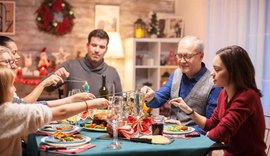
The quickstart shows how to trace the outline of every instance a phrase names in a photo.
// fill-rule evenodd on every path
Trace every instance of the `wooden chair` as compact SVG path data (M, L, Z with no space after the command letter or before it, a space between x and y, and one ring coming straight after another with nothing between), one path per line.
M265 139L264 140L267 146L266 151L267 156L270 156L270 116L265 115L266 130L265 131Z

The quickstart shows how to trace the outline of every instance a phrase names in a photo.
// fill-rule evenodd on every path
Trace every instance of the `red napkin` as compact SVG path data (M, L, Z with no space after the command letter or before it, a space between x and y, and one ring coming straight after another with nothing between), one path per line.
M152 132L149 129L150 126L152 125L153 121L151 117L145 117L143 116L138 119L137 118L132 116L128 116L128 123L132 125L131 126L136 134L137 130L138 131L142 133L149 134Z
M133 128L130 127L132 126L121 126L123 127L119 127L118 130L119 134L121 134L126 138L129 140L131 137L134 137L134 133L135 135Z
M64 149L60 147L59 148L58 150L57 148L52 150L50 151L57 152L72 154L76 154L84 151L91 148L96 147L96 145L94 144L85 144L85 145L74 147L68 147L65 149ZM51 146L45 145L41 145L40 148L45 151L47 151L50 147Z

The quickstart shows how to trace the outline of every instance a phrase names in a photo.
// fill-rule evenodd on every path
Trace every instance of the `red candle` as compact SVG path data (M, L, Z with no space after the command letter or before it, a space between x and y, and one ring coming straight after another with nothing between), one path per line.
M42 67L41 69L40 67L39 73L40 71L40 76L44 76L48 73L47 72L46 68Z
M22 74L22 69L23 68L19 67L17 69L17 76L21 76Z

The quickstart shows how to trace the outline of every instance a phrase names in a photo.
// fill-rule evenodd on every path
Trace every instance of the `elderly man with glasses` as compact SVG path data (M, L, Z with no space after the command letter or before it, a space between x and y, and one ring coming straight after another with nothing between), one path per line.
M176 55L178 62L179 67L171 74L168 80L164 86L163 86L156 92L149 87L145 86L141 88L142 96L146 103L147 101L147 106L153 108L158 108L165 104L168 100L175 98L180 97L194 110L200 114L205 116L210 117L213 111L216 106L216 101L221 90L221 88L215 88L213 85L212 79L210 75L210 71L206 68L204 63L202 62L204 55L204 46L202 41L196 37L192 36L186 36L179 41L178 47L178 51ZM194 121L190 117L193 111L187 114L179 109L173 105L171 105L170 118L180 121L183 125L192 126L196 125ZM204 133L198 128L197 130L202 133Z

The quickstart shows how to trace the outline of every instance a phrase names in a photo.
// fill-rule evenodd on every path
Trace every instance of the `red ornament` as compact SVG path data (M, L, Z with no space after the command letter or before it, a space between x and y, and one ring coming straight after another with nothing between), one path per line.
M40 76L45 76L47 73L47 69L43 67L41 69L40 67L39 73L40 71Z
M23 68L19 67L18 66L17 73L16 72L17 76L21 76L22 74L22 69Z

